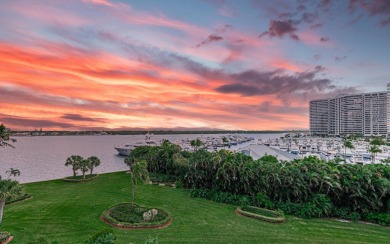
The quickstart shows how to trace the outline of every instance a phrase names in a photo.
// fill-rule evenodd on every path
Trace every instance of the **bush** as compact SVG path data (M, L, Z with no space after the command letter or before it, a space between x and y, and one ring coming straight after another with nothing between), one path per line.
M366 220L369 220L367 221L371 222L386 226L390 226L390 214L382 213L371 213L367 215Z
M150 179L152 182L163 183L172 183L176 181L177 177L173 175L162 174L158 173L151 173L150 175Z
M2 243L6 241L11 235L9 232L5 231L0 231L0 243Z
M347 218L353 221L357 221L361 219L361 214L357 212L352 212Z
M272 209L274 208L274 204L269 198L266 194L262 193L257 193L253 200L254 205L261 207L267 208L268 209Z
M116 237L113 232L114 231L110 230L106 229L107 230L103 230L97 233L84 243L87 244L111 244L115 243Z
M194 189L190 191L190 196L194 198L205 198L212 201L219 203L223 203L241 206L245 206L250 204L250 200L247 196L241 195L237 195L232 193L219 191L210 189Z

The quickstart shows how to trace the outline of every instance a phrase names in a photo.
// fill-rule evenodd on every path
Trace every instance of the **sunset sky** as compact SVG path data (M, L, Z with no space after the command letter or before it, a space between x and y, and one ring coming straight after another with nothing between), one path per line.
M47 130L152 129L197 129L202 128L236 130L266 130L309 129L308 100L356 92L384 91L390 78L390 1L386 0L272 0L139 0L135 1L97 0L0 0L0 122L14 130L40 129Z

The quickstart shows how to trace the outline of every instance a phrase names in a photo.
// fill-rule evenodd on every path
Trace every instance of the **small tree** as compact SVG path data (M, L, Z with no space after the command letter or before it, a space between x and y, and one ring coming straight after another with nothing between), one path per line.
M74 177L76 177L77 173L78 168L79 170L80 164L83 159L81 156L77 155L73 155L67 159L65 165L66 166L72 166L73 174Z
M14 148L14 146L13 145L9 143L9 141L14 142L16 142L16 139L11 138L11 131L2 124L0 126L0 147L4 147L8 146Z
M89 167L91 176L93 173L93 169L98 166L99 166L101 162L100 163L100 159L95 156L92 156L88 158L89 162L90 162Z
M149 181L149 173L147 167L147 162L143 160L138 162L136 162L134 157L133 157L131 153L130 154L124 161L127 166L129 166L129 171L131 175L132 181L132 206L134 209L135 189L135 185L148 181Z

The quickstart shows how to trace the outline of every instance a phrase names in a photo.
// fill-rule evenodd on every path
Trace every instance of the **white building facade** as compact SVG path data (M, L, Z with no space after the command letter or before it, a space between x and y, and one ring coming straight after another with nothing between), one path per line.
M389 128L389 122L390 108L389 104L390 98L389 94L390 84L388 84L388 92L380 92L345 95L341 95L334 98L317 100L310 101L310 131L312 135L336 135L354 134L366 136L383 135L387 136L390 131Z

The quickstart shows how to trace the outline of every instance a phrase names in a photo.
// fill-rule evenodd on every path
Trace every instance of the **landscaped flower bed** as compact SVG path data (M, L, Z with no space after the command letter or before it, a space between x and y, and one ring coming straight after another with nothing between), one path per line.
M91 175L86 175L85 178L85 180L82 175L78 176L72 176L64 178L63 177L63 181L72 182L84 182L92 180L97 178L98 176L97 174L93 174Z
M286 220L283 213L266 209L256 207L252 206L248 206L244 207L239 207L235 210L237 214L253 218L273 223L284 223Z
M162 228L166 227L170 224L172 220L170 214L164 210L153 208L149 208L137 205L131 206L131 203L122 203L109 208L101 214L101 219L105 222L117 228L130 229L155 228Z
M6 201L6 205L17 203L22 201L27 200L32 198L32 195L28 194L25 194L11 199L7 199Z

